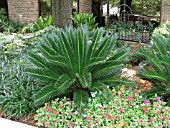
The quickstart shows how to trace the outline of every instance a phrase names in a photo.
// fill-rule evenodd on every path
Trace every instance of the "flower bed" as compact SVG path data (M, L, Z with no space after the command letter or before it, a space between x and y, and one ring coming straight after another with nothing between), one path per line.
M35 116L35 120L37 120L37 126L43 126L51 128L60 127L78 127L76 128L84 127L82 128L91 127L147 127L170 127L170 109L160 98L156 96L150 99L146 99L142 96L140 91L136 89L132 89L131 87L128 89L123 86L119 90L107 88L102 91L107 91L106 95L103 97L107 97L107 100L102 98L103 92L91 92L92 98L89 99L89 102L82 114L78 111L80 110L75 107L75 103L68 98L64 98L59 101L59 97L50 103L46 103L45 106L37 110L37 114Z

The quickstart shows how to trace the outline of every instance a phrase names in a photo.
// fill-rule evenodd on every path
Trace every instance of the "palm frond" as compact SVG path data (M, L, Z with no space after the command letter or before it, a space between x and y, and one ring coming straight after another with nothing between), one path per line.
M35 105L41 105L46 101L47 101L56 96L58 96L67 92L65 91L68 90L70 87L75 81L75 80L70 78L69 76L65 74L65 75L60 76L59 78L53 86L53 84L46 86L37 92L34 96L35 100L34 101Z
M26 74L34 77L45 81L56 81L57 80L59 76L58 72L52 73L54 72L50 72L48 69L36 68L27 68L26 70L28 71L24 73L26 73Z
M84 108L85 108L86 105L88 101L89 97L89 95L87 91L83 90L76 90L73 95L73 99L79 109L80 113L82 113Z

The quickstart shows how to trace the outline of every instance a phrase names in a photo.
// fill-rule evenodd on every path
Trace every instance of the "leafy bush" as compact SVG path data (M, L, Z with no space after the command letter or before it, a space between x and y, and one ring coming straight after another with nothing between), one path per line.
M46 18L42 18L44 17L40 16L37 22L34 22L35 27L37 30L41 30L51 25L52 25L52 16L50 15Z
M145 99L141 94L140 90L129 88L128 90L124 85L119 89L114 89L116 88L111 89L107 88L100 92L91 92L92 98L90 98L87 107L82 115L80 115L79 111L76 107L75 102L70 100L69 98L63 98L60 100L58 98L48 103L45 103L45 106L38 109L34 119L37 121L37 126L41 127L44 126L49 128L64 127L74 127L78 128L83 127L83 128L92 127L108 128L109 127L162 127L170 127L170 109L167 105L166 107L164 102L162 102L160 98L156 96L150 99ZM105 94L105 90L110 98L109 100L102 100L100 95Z
M165 40L168 40L169 36L170 28L170 23L166 23L162 24L156 28L154 30L152 35L155 36L153 35L158 35L162 36Z
M95 23L95 17L93 17L93 14L89 15L91 14L81 13L76 14L78 13L74 13L73 16L73 26L77 28L83 25L87 25L89 30L91 31L95 29L96 29L96 28L98 24Z
M24 54L25 54L30 50L36 50L36 46L35 42L36 38L31 36L29 38L20 34L6 35L3 34L0 38L0 106L5 113L8 117L8 118L13 117L21 117L31 113L35 111L35 106L31 97L32 97L32 93L41 87L43 87L45 83L40 82L25 75L24 73L25 67L29 66L25 59L24 58Z
M169 52L170 46L170 40L168 41L166 41L163 37L159 35L154 35L152 41L153 39L153 45L152 47L148 49L149 48L144 48L144 49L140 51L140 54L146 57L150 66L149 69L146 69L142 72L141 73L142 78L149 80L153 83L154 88L149 91L149 94L156 93L162 94L162 95L166 94L170 94L170 58L170 50ZM170 38L170 33L169 36Z
M12 20L9 20L4 10L2 9L0 9L0 32L5 32L3 31L10 32L16 32L20 30L18 29L21 29L23 25L19 22L15 22L17 23L10 21Z
M60 96L67 95L71 96L73 94L74 100L80 109L81 111L84 106L88 100L89 94L90 91L103 89L101 88L109 83L113 83L112 86L119 84L117 83L126 82L118 77L121 70L120 70L129 53L130 49L129 48L115 49L114 44L116 40L116 37L112 35L105 35L103 38L104 31L102 28L98 29L91 33L87 29L87 27L82 27L78 29L72 28L67 28L66 30L58 29L56 33L46 34L39 42L39 53L29 52L27 59L35 66L27 70L28 75L50 82L50 84L35 93L35 104L38 105L42 104L46 101L56 96Z
M34 105L32 98L31 99L32 95L33 91L34 91L40 88L43 84L39 82L38 81L26 76L23 71L24 69L25 64L24 60L12 59L14 60L10 60L2 61L2 65L0 75L0 105L2 108L2 109L8 117L8 118L15 117L22 117L32 113L35 112L36 107Z

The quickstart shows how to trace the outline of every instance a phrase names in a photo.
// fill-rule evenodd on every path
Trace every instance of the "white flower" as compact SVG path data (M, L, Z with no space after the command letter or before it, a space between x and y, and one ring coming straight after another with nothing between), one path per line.
M139 108L139 105L137 105L136 108Z

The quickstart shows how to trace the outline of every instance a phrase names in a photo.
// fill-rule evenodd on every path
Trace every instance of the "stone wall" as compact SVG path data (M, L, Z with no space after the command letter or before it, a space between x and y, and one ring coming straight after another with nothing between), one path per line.
M36 21L38 19L39 15L39 9L38 0L8 0L8 10L9 18L15 22L19 20L24 20L24 22L28 23L32 21Z
M162 0L161 13L161 23L163 23L167 21L170 21L170 1L168 0Z
M84 13L92 13L92 0L79 0L79 12Z

